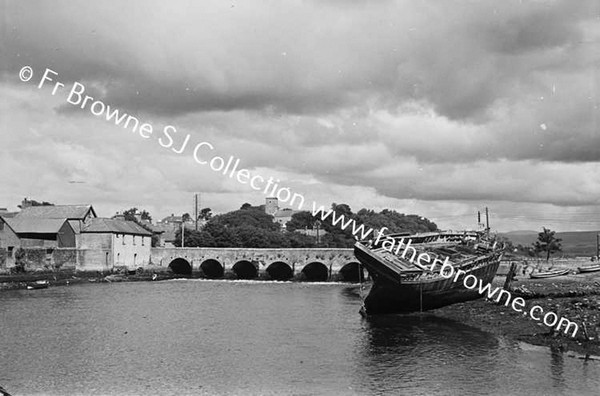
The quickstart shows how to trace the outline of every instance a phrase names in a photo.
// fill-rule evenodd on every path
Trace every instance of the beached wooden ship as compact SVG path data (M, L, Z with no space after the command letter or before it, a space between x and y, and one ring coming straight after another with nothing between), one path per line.
M373 281L370 289L360 312L367 315L374 314L414 312L429 310L460 302L481 298L478 288L468 289L463 284L464 277L471 274L482 281L484 286L491 282L497 272L502 254L502 250L485 232L433 232L418 234L392 234L374 241L356 243L354 249L356 257L367 269ZM454 282L454 276L447 279L440 274L440 269L445 261L455 269L465 271ZM390 249L390 238L394 240L394 246L408 245L416 250L400 248ZM426 257L430 258L430 262L425 262ZM417 260L420 254L423 260ZM412 259L414 254L417 259Z

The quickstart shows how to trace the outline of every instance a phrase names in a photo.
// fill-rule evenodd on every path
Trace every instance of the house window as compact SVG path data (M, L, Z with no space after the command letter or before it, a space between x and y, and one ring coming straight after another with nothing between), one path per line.
M132 240L133 242L132 243L134 247L136 245L135 240L135 235L132 235Z
M117 264L120 264L120 253L117 253Z
M144 236L142 236L141 239L142 242L141 245L144 246Z
M125 245L125 234L123 234L122 237L122 245Z

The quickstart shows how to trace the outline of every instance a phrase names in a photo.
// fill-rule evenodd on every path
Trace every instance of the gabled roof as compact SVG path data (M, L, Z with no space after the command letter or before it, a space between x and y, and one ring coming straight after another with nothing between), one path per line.
M14 217L16 218L4 218L4 220L9 227L17 234L33 233L54 234L59 232L59 231L66 221L66 219L47 219L25 218Z
M77 234L81 233L81 222L78 220L68 220L69 223L71 227Z
M152 233L134 222L122 220L105 218L92 218L87 224L83 226L82 231L84 233L112 233L127 234L147 236L152 236Z
M47 219L57 219L80 220L84 219L88 214L91 211L93 217L97 217L92 205L54 205L52 206L33 206L24 208L18 213L16 217L26 218Z

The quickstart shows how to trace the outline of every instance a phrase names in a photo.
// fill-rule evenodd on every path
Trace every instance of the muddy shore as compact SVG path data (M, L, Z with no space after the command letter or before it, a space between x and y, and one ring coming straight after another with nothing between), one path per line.
M547 346L562 351L569 351L583 358L587 355L594 359L600 359L600 273L588 273L545 279L531 279L521 275L511 284L511 293L514 298L518 296L525 298L527 312L533 305L539 305L546 313L551 311L574 322L580 327L574 338L561 332L556 332L542 323L531 319L528 314L517 313L510 307L503 304L504 298L500 304L482 299L448 306L432 311L435 315L453 319L493 333L536 345ZM502 287L505 280L505 276L497 276L492 285Z

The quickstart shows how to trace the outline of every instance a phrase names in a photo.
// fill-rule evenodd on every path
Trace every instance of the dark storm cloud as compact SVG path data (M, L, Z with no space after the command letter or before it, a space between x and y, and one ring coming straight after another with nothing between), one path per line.
M384 2L346 10L342 17L335 3L321 11L316 4L291 4L293 14L270 9L273 3L264 3L240 16L226 7L191 7L183 13L137 3L81 6L69 3L56 4L43 1L34 7L29 3L12 3L5 7L12 14L7 24L8 38L2 52L9 61L2 64L13 72L27 62L59 69L66 80L109 81L105 100L120 106L172 115L208 110L259 109L270 107L289 113L323 113L350 105L362 105L367 98L393 108L407 100L426 100L441 114L453 119L474 119L484 116L490 105L510 92L537 63L531 58L546 50L572 45L582 38L578 23L589 15L591 2L507 2L491 6L487 2L424 3ZM123 16L116 16L117 8Z
M175 2L97 2L84 4L64 1L4 2L0 7L8 17L1 18L0 71L11 98L4 103L18 116L8 134L8 141L17 143L23 130L38 128L50 140L77 139L77 144L95 148L111 126L84 113L73 114L74 107L17 80L20 67L31 64L38 76L46 66L58 72L63 83L80 81L96 99L157 124L175 124L182 135L191 133L195 140L204 139L243 159L244 166L304 176L322 184L371 189L386 197L427 200L493 199L580 205L597 203L600 187L596 180L600 157L598 52L594 50L600 39L597 1L463 1L309 2ZM106 140L124 158L136 151L136 139L122 147L119 140ZM38 117L33 110L45 109L44 100L59 112ZM180 189L193 174L187 167L174 189ZM180 171L175 163L165 160L169 175ZM149 184L155 175L148 173L138 184ZM138 149L152 158L157 154L150 148ZM55 173L69 160L56 160ZM99 174L104 184L111 177ZM117 154L105 155L110 162ZM223 186L210 184L215 191Z

